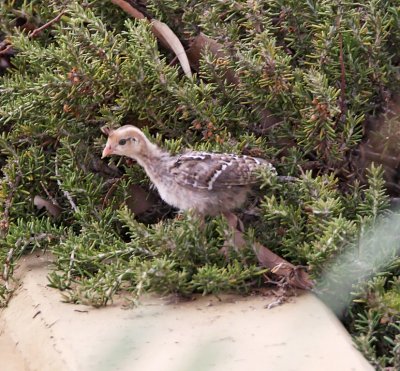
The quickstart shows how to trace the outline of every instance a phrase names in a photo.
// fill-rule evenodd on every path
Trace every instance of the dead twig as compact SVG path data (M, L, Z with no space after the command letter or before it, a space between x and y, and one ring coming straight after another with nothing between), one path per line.
M57 183L60 189L69 202L74 212L77 212L78 210L78 209L72 197L69 193L69 192L63 189L59 174L58 163L58 158L56 154L55 161L55 174L57 179Z
M46 239L50 240L58 237L53 234L49 233L41 233L26 239L20 238L16 241L15 246L8 251L6 259L3 265L3 272L2 277L5 282L6 288L9 289L8 285L8 281L10 274L12 262L16 252L19 256L24 253L26 249L30 244L35 243Z
M8 285L8 281L11 264L13 253L14 255L14 248L11 248L7 254L7 256L5 262L3 266L3 273L2 277L5 282L6 282L6 286L7 290L9 289Z
M0 55L4 55L9 53L8 52L14 47L10 44L8 44L4 49L0 50Z
M56 199L53 197L45 186L43 182L41 180L40 183L48 198L49 198L53 205L58 206L59 206L59 205Z
M76 244L72 250L70 256L70 260L67 275L66 285L69 286L70 286L72 279L72 271L75 264L75 256L78 245Z
M346 83L345 68L343 50L343 35L340 29L340 26L341 16L339 16L337 22L337 27L339 34L338 39L339 37L339 59L341 71L340 92L340 119L343 120L345 119L346 111L347 110L346 103Z
M116 179L107 192L104 198L102 205L102 209L104 209L105 208L108 201L110 197L113 193L115 189L124 177L124 176L121 177Z
M42 32L44 30L60 20L61 18L66 12L67 11L63 10L53 19L41 26L33 30L28 33L28 37L32 39ZM11 44L7 44L4 48L0 50L0 55L7 55L13 49L13 45Z
M284 303L287 299L285 297L281 296L282 297L278 297L277 300L274 301L265 306L266 309L271 309L275 307L279 306Z
M66 11L64 10L63 10L53 19L46 23L40 27L35 29L28 34L29 39L30 38L34 38L35 37L45 29L49 27L53 24L59 21Z
M5 206L2 219L0 222L0 234L4 235L8 232L9 226L10 211L12 204L13 199L17 189L22 179L22 175L18 174L15 179L16 180L9 185L11 189L5 202Z

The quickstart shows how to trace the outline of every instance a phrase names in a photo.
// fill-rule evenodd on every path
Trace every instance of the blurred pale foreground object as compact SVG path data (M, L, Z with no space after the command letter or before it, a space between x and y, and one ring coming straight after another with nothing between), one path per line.
M221 302L215 297L204 297L187 303L169 304L162 300L152 297L144 299L139 307L132 309L123 309L117 304L101 309L62 303L59 292L46 286L48 257L29 256L20 264L19 273L22 284L6 309L0 312L0 357L3 371L65 371L103 371L124 370L163 371L229 370L314 371L361 371L373 369L354 347L349 336L340 323L323 304L312 293L305 293L287 303L269 310L264 307L275 299L256 296L245 298L234 296L224 296Z

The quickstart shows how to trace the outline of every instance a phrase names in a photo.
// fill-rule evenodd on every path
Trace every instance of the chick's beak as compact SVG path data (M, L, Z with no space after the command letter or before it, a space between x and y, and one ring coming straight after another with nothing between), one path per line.
M112 154L113 153L113 149L112 149L111 145L107 144L104 149L102 153L102 157L101 157L102 159Z

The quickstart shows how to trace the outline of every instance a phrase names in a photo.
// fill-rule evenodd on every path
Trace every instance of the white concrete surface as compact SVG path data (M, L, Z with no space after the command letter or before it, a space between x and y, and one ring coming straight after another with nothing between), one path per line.
M47 256L26 258L20 270L22 284L10 302L8 307L0 312L0 371L137 371L227 371L231 370L278 371L372 371L373 369L353 346L350 337L340 323L322 303L312 293L307 293L269 311L264 307L274 298L256 297L225 297L221 303L214 297L200 298L191 302L171 304L156 298L146 298L139 307L132 309L123 309L118 305L97 309L85 306L62 303L60 293L56 290L47 287Z

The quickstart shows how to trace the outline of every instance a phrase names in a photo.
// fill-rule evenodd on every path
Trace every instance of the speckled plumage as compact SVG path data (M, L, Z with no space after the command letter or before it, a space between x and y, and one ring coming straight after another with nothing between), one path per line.
M127 125L116 130L108 132L109 137L103 152L103 157L115 154L129 157L136 160L144 169L158 191L162 199L169 204L181 210L193 209L204 215L214 215L230 211L241 206L244 202L252 185L258 182L255 171L263 167L275 171L271 164L265 160L248 156L202 152L187 152L180 155L172 156L168 153L149 141L145 135L136 127Z

